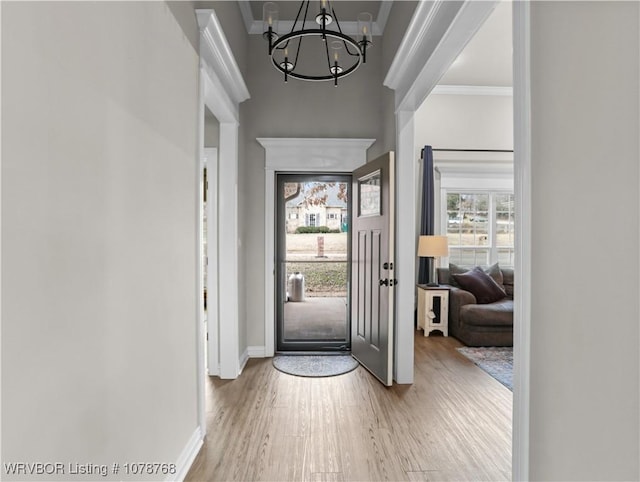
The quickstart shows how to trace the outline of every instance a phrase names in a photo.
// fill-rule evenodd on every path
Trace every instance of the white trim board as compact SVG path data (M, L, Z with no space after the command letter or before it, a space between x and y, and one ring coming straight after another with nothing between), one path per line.
M487 96L513 96L513 87L509 86L486 86L464 85L436 85L430 93L432 95L464 95Z
M226 37L214 11L210 9L196 9L196 15L200 31L200 53L201 67L214 73L212 77L218 81L231 102L235 106L249 98L249 93L241 73Z
M198 426L187 442L176 462L176 474L171 474L164 480L182 482L185 478L194 460L203 444L204 435Z
M443 75L498 4L498 0L478 1L467 0L463 3L440 0L432 2L419 2L415 12L390 68L384 80L384 85L394 90L396 111L415 111L421 105Z
M312 138L258 138L257 140L265 149L265 316L264 323L265 335L264 356L271 357L275 354L275 228L275 177L277 171L304 172L350 172L367 162L366 151L375 141L374 139L356 139L334 138L330 139Z
M226 227L218 235L218 265L234 283L226 283L218 289L218 304L220 317L224 317L225 321L219 332L220 377L237 378L240 368L239 346L238 251L238 230L237 187L238 151L239 103L249 98L249 92L218 20L213 10L195 10L200 31L199 53L200 61L199 74L197 156L194 162L200 168L204 154L204 118L205 104L220 123L218 179L222 178L226 180L215 187L218 197L220 215L218 221ZM202 280L203 276L201 219L203 214L202 194L203 190L203 171L198 167L195 177L197 196L195 200L197 217L196 278L197 293L196 340L197 394L199 434L201 440L206 434L205 399L204 313L201 307Z
M512 450L512 478L516 481L525 481L530 479L529 461L530 375L531 301L532 198L531 177L531 118L530 31L530 2L513 2L514 101L514 181L516 226L515 245L514 348L514 372Z

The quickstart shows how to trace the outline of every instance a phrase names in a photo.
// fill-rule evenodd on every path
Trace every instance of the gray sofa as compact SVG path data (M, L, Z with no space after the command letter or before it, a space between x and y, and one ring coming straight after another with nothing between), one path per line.
M507 295L505 299L485 304L478 304L473 294L459 287L451 275L449 268L438 268L438 283L450 286L448 326L449 334L468 346L513 346L513 292L514 274L513 269L499 269L502 273L502 285Z

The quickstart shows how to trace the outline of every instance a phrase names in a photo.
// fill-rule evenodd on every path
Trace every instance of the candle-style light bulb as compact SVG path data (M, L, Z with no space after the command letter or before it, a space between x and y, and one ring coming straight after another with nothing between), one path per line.
M363 63L366 63L366 55L367 49L372 46L372 14L365 12L361 12L363 13L358 14L357 20L358 24L358 32L361 32L358 36L358 44L360 48L362 55Z

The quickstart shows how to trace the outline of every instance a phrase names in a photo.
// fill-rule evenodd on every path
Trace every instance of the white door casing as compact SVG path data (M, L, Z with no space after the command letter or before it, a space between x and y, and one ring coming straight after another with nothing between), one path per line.
M349 173L367 161L366 151L374 143L376 139L318 138L258 138L257 140L265 149L265 295L264 319L265 341L264 357L272 357L275 352L275 222L275 198L276 194L275 177L276 172L320 172Z
M531 282L530 275L531 255L531 187L530 183L531 161L531 140L530 117L531 108L530 61L530 2L513 2L514 114L514 189L516 204L516 222L514 332L514 399L512 467L513 480L529 480L529 407L530 333L531 321L530 304ZM443 19L449 26L442 38L427 35L430 25L436 17L454 7L452 2L437 0L433 2L420 2L383 84L395 91L397 138L397 171L398 185L411 185L410 168L402 171L403 165L417 162L418 154L414 149L413 117L416 110L433 89L442 75L448 68L495 7L496 1L479 2L466 0L453 18ZM414 209L416 199L402 199L399 192L397 212ZM415 252L415 239L410 240L406 237L397 239L399 253L412 247ZM397 259L398 268L411 270L405 259ZM397 344L406 351L414 346L398 340ZM397 218L399 230L410 227ZM401 316L399 305L397 313ZM402 305L398 296L397 303Z
M224 330L220 331L220 347L227 347L224 351L220 350L220 377L236 378L239 370L238 310L238 264L237 243L238 229L237 194L239 104L250 97L248 90L220 24L213 10L195 10L200 33L199 38L200 73L199 78L198 159L194 160L198 167L196 177L198 197L196 201L199 231L197 238L197 294L196 299L198 316L196 333L197 355L198 422L202 438L206 432L205 405L204 312L202 308L203 278L202 257L203 253L201 221L203 214L202 200L203 172L201 164L204 153L204 117L205 105L220 123L218 179L226 179L214 188L218 194L218 199L224 199L229 206L219 223L225 223L226 229L218 237L219 260L224 260L229 277L237 282L225 284L223 290L219 288L219 313L227 316Z

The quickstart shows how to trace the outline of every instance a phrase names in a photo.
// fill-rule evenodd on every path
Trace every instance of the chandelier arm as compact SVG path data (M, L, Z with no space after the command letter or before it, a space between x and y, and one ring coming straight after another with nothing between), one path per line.
M292 26L291 32L293 32L299 19L300 14L302 11L303 7L306 4L307 9L305 11L304 21L306 21L306 17L308 9L309 2L310 0L305 1L307 2L301 2L296 18ZM304 22L303 24L303 29L304 27Z
M357 57L361 55L361 51L359 48L359 52L354 53L353 54L349 48L349 44L345 41L343 39L343 43L345 47L345 50L349 56Z
M328 48L328 41L324 41L326 42L323 42L325 47L327 62L329 71L331 71L332 63L331 65L331 60Z
M295 68L297 65L298 60L302 42L303 38L304 37L300 37L298 43L298 45L296 51L295 59L293 63L294 67L293 70L295 70Z
M331 6L331 10L335 22L339 32L342 34L344 34L339 23L339 20L332 5ZM348 43L343 41L343 42L345 46L345 50L349 56L361 56L361 48L360 50L359 48L357 53L352 53L350 49L349 50L349 45Z

